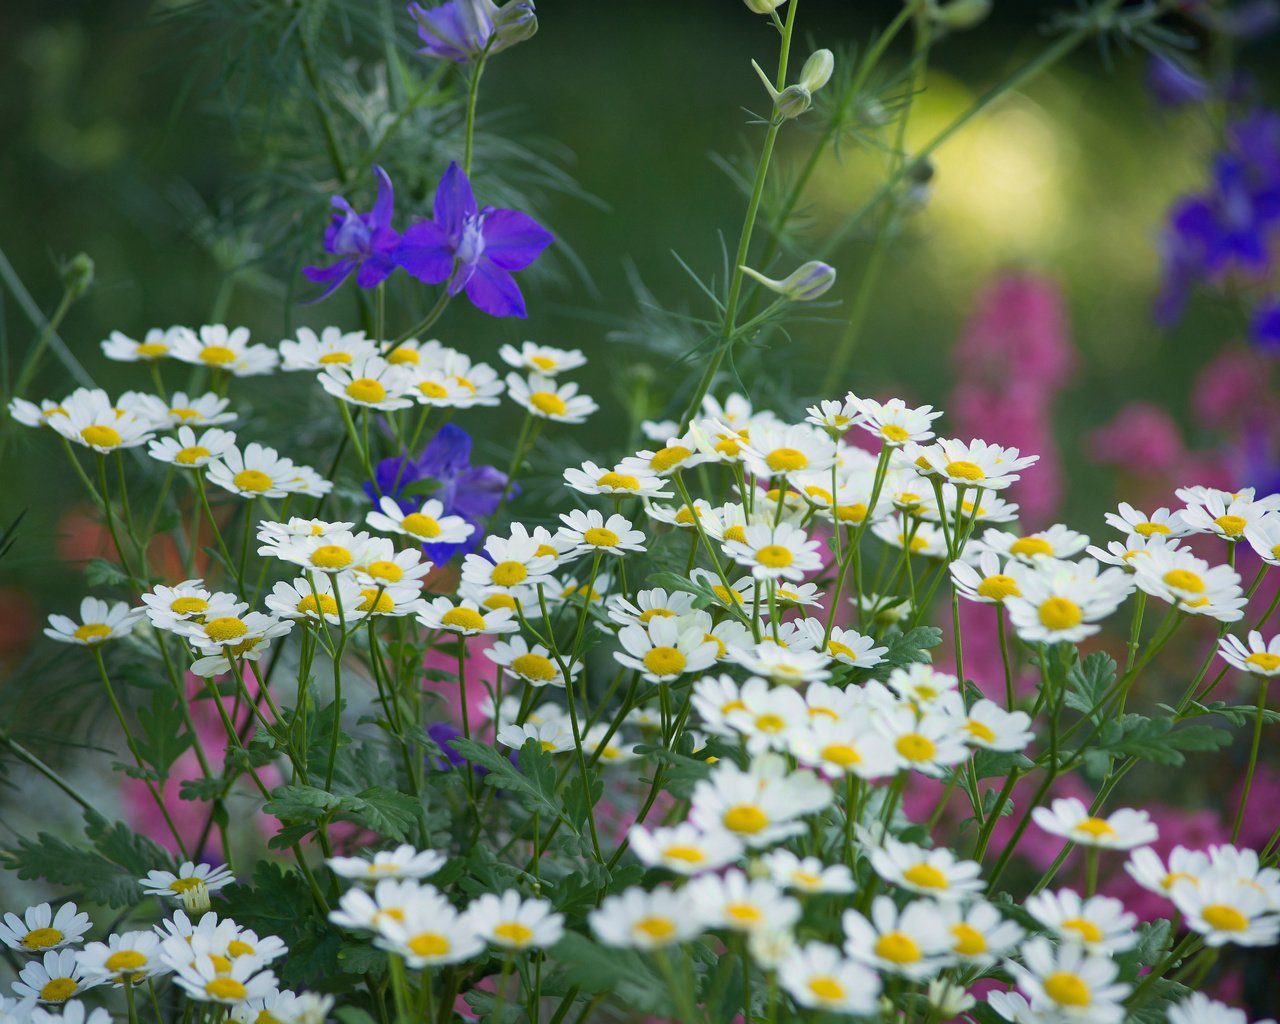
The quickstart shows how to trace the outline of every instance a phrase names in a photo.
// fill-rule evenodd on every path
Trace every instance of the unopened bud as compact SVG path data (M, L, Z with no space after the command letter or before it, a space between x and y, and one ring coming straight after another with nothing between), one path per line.
M93 282L95 266L92 258L81 251L62 267L62 275L64 286L73 298L79 298L89 289Z
M834 56L831 50L823 48L816 51L808 58L802 68L798 84L806 89L813 94L827 84L834 70Z
M497 52L529 39L536 33L539 27L533 0L513 0L497 10L493 18L494 38L489 52Z
M792 301L809 301L820 297L834 285L836 278L836 270L829 265L818 261L810 261L803 264L782 280L771 279L747 266L741 266L742 272L768 289Z
M784 120L796 117L808 110L812 103L810 90L800 84L788 86L781 91L777 90L765 72L756 62L752 60L752 65L761 80L773 103L776 113Z
M955 30L963 30L974 27L986 18L992 7L992 0L951 0L947 4L930 3L928 13L931 20L944 27Z
M753 12L759 14L770 14L787 1L785 0L744 0L747 7Z
M942 1017L947 1019L956 1017L970 1009L976 1004L975 998L968 994L963 985L942 979L937 979L929 984L927 997L930 1005L939 1011Z

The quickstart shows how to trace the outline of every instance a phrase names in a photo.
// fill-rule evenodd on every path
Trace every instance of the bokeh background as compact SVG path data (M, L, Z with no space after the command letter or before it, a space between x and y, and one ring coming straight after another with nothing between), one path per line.
M1152 317L1161 282L1160 234L1172 203L1204 185L1221 128L1206 105L1166 108L1151 94L1148 56L1137 47L1085 45L1053 70L987 108L934 156L934 176L896 228L851 366L828 394L897 395L952 410L951 432L1035 448L1045 456L1036 486L1018 495L1034 527L1062 520L1103 539L1102 513L1120 500L1172 506L1177 484L1277 487L1278 416L1271 356L1246 342L1246 315L1231 293L1196 294L1176 329L1162 330ZM293 57L224 32L227 12L270 19L310 6L293 0L222 0L193 4L48 1L0 6L0 329L7 365L16 368L35 334L23 303L50 311L61 295L60 261L82 250L94 258L96 282L59 331L74 356L110 392L145 385L132 367L104 364L97 345L113 328L139 338L148 327L221 321L251 326L256 341L277 342L299 324L359 326L361 311L349 288L321 305L299 304L311 292L297 269L321 258L319 239L335 184L318 151L313 175L288 140L315 147L314 110L264 98L298 71ZM559 236L558 255L521 279L531 300L528 321L491 321L468 307L451 308L436 331L445 342L491 360L499 344L527 339L586 350L592 361L581 381L602 402L588 441L592 455L617 456L631 443L635 408L657 418L677 410L671 394L701 368L673 351L649 305L706 316L709 309L674 255L705 277L723 280L724 248L735 245L745 200L722 166L757 150L760 132L747 111L766 106L749 60L773 61L775 33L736 0L544 0L538 37L492 61L483 81L478 166L506 162L514 139L541 217ZM60 740L93 738L82 714L37 720L83 683L86 670L38 638L45 614L70 608L85 590L84 559L104 549L74 477L49 448L21 430L5 445L0 524L28 513L0 568L0 692L7 713L57 755ZM987 21L936 46L909 124L907 148L922 144L992 85L1047 45L1043 27L1057 5L999 0ZM871 224L836 252L838 303L742 360L745 386L792 417L819 391L870 248ZM1158 781L1128 783L1123 797L1179 808L1170 839L1197 845L1219 838L1221 806L1233 807L1244 751L1227 750L1165 792ZM814 244L876 187L885 159L874 147L851 145L821 164L803 203ZM897 3L802 0L800 56L821 45L846 56L896 13ZM268 426L319 440L337 433L330 407L265 380L244 389ZM1233 41L1232 66L1243 95L1274 102L1280 44L1267 32ZM399 218L427 209L433 180L453 153L420 140L400 149ZM332 20L331 50L375 60L383 43L360 18ZM507 409L485 419L480 452L495 458L519 420ZM779 166L796 168L816 139L801 123L782 133ZM65 363L48 362L27 397L62 396L74 383ZM1280 802L1280 773L1261 774L1254 801L1268 833ZM365 16L392 19L411 64L412 27L400 4L374 3ZM1173 18L1198 62L1207 37L1190 17ZM29 801L17 798L0 809L6 828L27 827ZM365 210L373 185L367 173L340 190ZM1173 663L1196 664L1207 636L1195 635ZM905 33L886 63L900 69L910 50ZM343 123L366 116L355 102L336 111Z

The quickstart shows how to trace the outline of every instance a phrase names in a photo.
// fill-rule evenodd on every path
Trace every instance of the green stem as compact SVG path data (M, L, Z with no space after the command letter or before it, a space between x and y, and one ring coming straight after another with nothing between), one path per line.
M73 292L69 288L63 294L51 318L47 320L40 332L34 345L24 361L12 393L15 397L21 397L37 371L44 353L56 331L75 299Z
M469 178L471 173L475 119L479 85L485 64L486 55L482 54L474 64L469 87L465 126L465 136L463 170L465 175Z
M1269 681L1268 677L1258 677L1258 695L1256 705L1256 713L1246 776L1232 831L1232 843L1235 844L1240 833L1257 763L1263 726L1265 718L1267 690Z

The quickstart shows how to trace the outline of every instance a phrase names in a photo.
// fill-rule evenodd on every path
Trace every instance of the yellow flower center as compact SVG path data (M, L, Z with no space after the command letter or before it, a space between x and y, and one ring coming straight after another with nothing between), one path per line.
M567 403L554 392L540 391L531 393L529 402L536 410L549 417L564 416L567 411Z
M934 866L922 862L912 866L903 872L904 880L918 887L932 889L945 890L950 886L945 874Z
M693 526L696 519L701 519L701 512L696 509L690 509L689 506L684 506L674 515L674 521L677 525L688 526Z
M900 443L906 440L910 437L910 432L898 425L890 423L884 425L879 429L882 436L892 443Z
M496 610L500 608L506 608L514 611L517 607L516 601L509 594L501 593L495 593L485 598L482 603L484 607L490 610Z
M754 725L758 731L768 734L775 734L781 732L786 726L786 722L781 716L771 713L767 713L756 717Z
M345 352L336 351L327 353L319 357L318 361L320 365L349 364L352 362L352 356Z
M793 553L786 546L770 544L755 550L755 558L760 564L770 568L785 568L793 563Z
M344 569L352 563L353 556L347 548L340 545L323 545L316 548L311 555L311 563L318 568L327 569Z
M643 662L646 668L655 675L664 676L677 675L684 671L687 661L683 653L674 647L666 646L655 646L644 655Z
M1043 982L1043 989L1050 999L1061 1006L1082 1007L1090 1005L1091 993L1089 986L1080 976L1073 973L1059 971L1049 975Z
M824 1002L833 1002L845 999L846 995L844 987L834 978L824 975L810 978L807 983L808 988L813 996Z
M248 633L248 628L245 622L237 617L230 616L216 618L205 624L204 628L206 634L210 640L216 643L223 643L243 636ZM196 883L198 879L179 879L170 886L180 893L183 889L178 888L179 883Z
M600 476L597 481L597 486L620 490L627 490L634 491L639 489L639 481L635 476L609 471Z
M604 547L611 547L617 545L620 539L617 533L605 527L592 527L583 532L583 541L591 546Z
M837 507L836 512L837 518L843 522L860 523L865 520L867 513L867 506L863 503L856 503L851 505L842 505Z
M528 571L522 563L515 561L503 561L495 565L492 571L491 578L494 584L503 587L513 587L524 581L528 575Z
M513 660L512 668L518 675L535 682L546 682L556 678L557 670L551 661L543 655L530 652L517 657Z
M174 457L174 462L184 465L195 465L199 460L208 458L211 454L211 451L205 447L197 445L183 448L178 451Z
M68 977L52 978L42 986L39 993L40 1000L47 1002L66 1002L77 990L78 986L75 980Z
M248 995L247 988L241 982L229 977L218 977L208 981L205 985L206 994L216 1000L235 1002L245 999Z
M632 929L633 933L638 933L656 941L666 940L676 933L676 926L670 918L655 915L651 915L640 919L633 924Z
M1186 569L1174 569L1164 573L1163 580L1170 588L1195 593L1203 593L1206 589L1204 581L1198 574Z
M357 402L368 403L376 403L384 401L387 397L387 390L378 380L366 377L352 380L345 388L345 393Z
M91 425L81 429L81 436L87 445L105 448L111 448L118 447L122 442L122 436L117 430L111 427L102 425Z
M1133 528L1136 533L1145 538L1148 538L1155 534L1167 535L1171 533L1171 528L1165 524L1148 521L1135 524Z
M215 953L210 955L210 959L215 969L218 974L225 974L230 973L232 967L230 959L228 957Z
M769 825L769 818L758 806L750 804L740 804L732 807L724 813L722 821L726 829L733 832L739 833L756 834Z
M763 920L763 915L756 905L744 902L737 902L725 905L725 914L730 919L741 924L750 925L756 924Z
M103 965L109 970L119 972L135 971L146 966L147 960L145 955L135 950L120 950L108 956Z
M88 643L97 642L109 636L112 629L106 625L98 623L87 623L75 628L73 635L77 640Z
M655 607L642 612L639 617L639 621L646 624L656 617L666 618L667 617L673 617L675 613L668 609L659 607Z
M1234 907L1222 904L1209 904L1202 910L1200 916L1213 928L1220 931L1239 932L1247 930L1249 923L1247 916Z
M395 601L381 588L361 589L361 600L357 606L357 611L376 614L386 614L395 611Z
M1095 817L1089 817L1074 826L1074 831L1081 832L1095 839L1116 835L1115 830L1106 820Z
M1042 602L1038 609L1038 616L1042 624L1048 629L1057 631L1070 629L1080 625L1083 619L1083 612L1079 605L1069 599L1062 597L1052 597Z
M390 352L386 357L387 362L394 365L417 365L420 361L420 356L416 349L406 346L399 346Z
M833 743L823 747L821 751L822 760L844 767L848 767L862 762L862 757L855 747L846 743Z
M475 610L463 607L452 609L444 614L441 619L442 625L465 631L482 631L485 627L485 621L482 615Z
M981 467L970 461L959 460L950 462L946 465L945 470L948 476L969 481L978 481L985 478L985 474Z
M804 491L807 496L814 500L814 504L830 505L832 501L832 496L830 491L815 485L805 487Z
M259 470L248 469L238 472L233 478L233 484L239 491L256 492L262 492L271 488L273 484L271 477Z
M162 343L142 343L138 345L135 351L136 355L142 358L152 359L164 357L168 352L168 346Z
M335 598L327 594L307 595L300 600L297 605L297 610L300 614L309 615L318 615L322 610L325 615L338 615L338 608Z
M739 438L732 437L723 439L714 446L716 452L731 459L739 456L741 449Z
M663 852L663 858L670 860L675 860L693 864L702 863L705 859L705 855L702 850L696 847L687 845L677 845L666 848Z
M1011 554L1027 556L1042 555L1052 556L1054 552L1053 546L1044 538L1036 537L1024 537L1016 540L1012 543L1009 550Z
M445 399L448 395L448 389L443 385L437 382L428 380L420 382L418 385L420 392L429 398L436 399Z
M170 415L175 416L184 421L194 418L198 419L202 418L200 412L194 408L182 407L176 407L169 410Z
M200 358L204 363L215 366L221 366L235 361L237 357L235 351L228 347L217 345L207 345L200 350Z
M22 938L21 943L24 948L32 950L40 950L53 947L60 943L64 937L60 930L50 927L32 929Z
M408 940L407 945L418 957L439 957L448 953L451 947L448 938L441 934L430 932L423 932L413 936Z
M1257 652L1249 654L1244 660L1248 664L1257 666L1265 672L1273 672L1280 668L1280 655L1266 652Z
M997 574L985 578L981 581L976 589L977 594L998 603L1011 596L1021 596L1020 589L1015 579L1007 575Z
M511 921L500 923L493 928L493 935L512 945L521 946L527 945L534 938L534 931L527 926L518 922Z
M437 520L427 515L415 512L407 515L403 518L401 526L409 533L419 537L434 538L440 536L441 528Z
M1226 537L1238 537L1244 530L1248 524L1246 519L1242 517L1234 515L1225 515L1216 517L1214 521L1221 530Z
M1072 931L1080 935L1087 943L1098 943L1103 941L1104 936L1102 930L1093 922L1080 917L1073 917L1061 921L1061 929Z
M182 894L203 885L203 880L196 877L182 877L176 879L168 885L170 890L178 894Z
M787 473L800 471L808 467L809 461L806 455L798 449L784 447L772 450L766 457L766 463L771 471L775 473Z
M665 447L654 454L650 461L651 468L660 473L672 468L689 458L694 453L685 446L675 445Z
M917 943L908 935L900 931L890 931L881 936L875 944L874 951L877 957L899 965L914 963L922 959L922 953Z
M931 760L936 755L936 745L927 737L918 733L909 733L899 737L895 744L898 753L908 761L919 763Z
M987 951L988 945L982 933L971 925L962 922L950 927L950 931L954 939L953 951L957 954L963 956L977 956Z
M385 560L379 560L370 563L364 567L364 572L371 577L393 583L401 580L404 572L396 562Z
M1180 881L1186 881L1198 885L1199 880L1194 876L1185 872L1170 872L1164 876L1160 883L1162 888L1168 890L1176 883Z
M548 371L552 370L556 367L557 363L554 358L543 355L534 355L529 357L529 362L537 368L543 371Z
M206 600L196 597L179 597L172 602L170 608L175 614L184 615L196 614L206 611L209 606Z
M741 524L734 524L725 529L723 536L725 541L732 541L741 543L745 543L745 527Z

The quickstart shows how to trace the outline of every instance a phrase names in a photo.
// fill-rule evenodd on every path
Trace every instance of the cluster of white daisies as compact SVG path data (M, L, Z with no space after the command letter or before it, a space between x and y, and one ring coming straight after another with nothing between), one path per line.
M110 1011L101 1007L90 1009L81 997L93 987L144 988L154 995L156 985L167 979L188 999L201 1004L219 1004L236 1024L323 1024L334 1005L333 997L280 989L270 965L289 953L279 937L259 934L213 912L174 910L171 916L149 929L108 932L101 941L83 942L94 923L70 901L53 912L48 902L27 908L21 916L7 912L0 927L0 942L29 958L12 986L15 997L0 998L0 1020L13 1024L110 1024ZM208 896L233 880L229 870L184 862L177 872L155 869L139 882L145 894L208 907ZM148 997L129 993L130 1002Z

